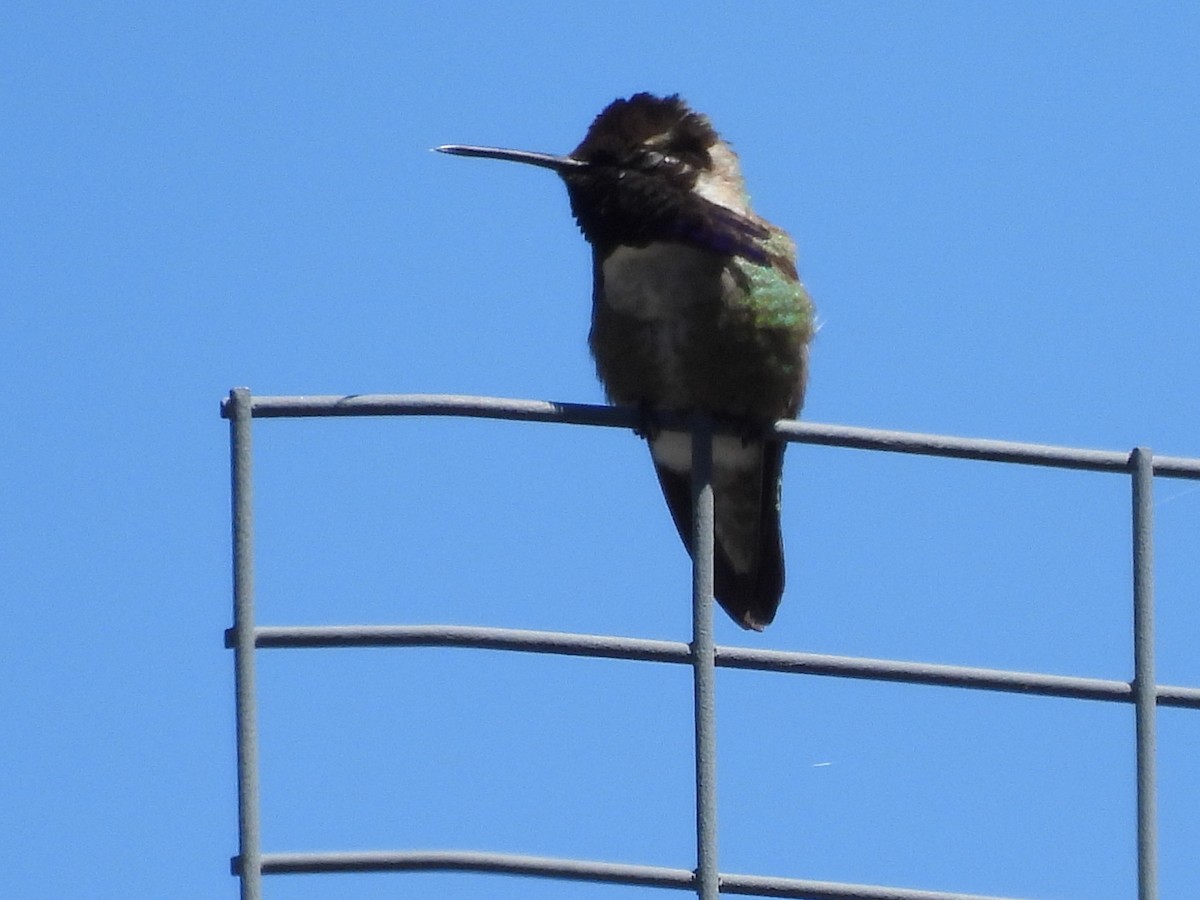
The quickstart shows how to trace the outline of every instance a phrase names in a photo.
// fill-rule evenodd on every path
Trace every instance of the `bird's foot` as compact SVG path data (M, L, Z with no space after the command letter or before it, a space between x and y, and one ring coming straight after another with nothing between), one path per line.
M639 437L649 441L654 440L662 430L659 418L656 412L649 403L643 402L638 404L638 422L634 429L634 433Z
M715 423L719 430L739 438L743 448L754 444L763 443L768 429L760 422L756 422L743 418L718 418Z
M742 422L738 430L743 447L747 447L753 444L762 443L765 437L767 429L760 424L756 424L748 422Z

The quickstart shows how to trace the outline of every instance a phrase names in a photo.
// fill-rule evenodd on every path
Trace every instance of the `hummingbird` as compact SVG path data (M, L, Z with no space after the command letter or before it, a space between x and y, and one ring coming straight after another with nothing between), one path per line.
M435 148L449 154L505 160L551 169L565 182L572 214L592 250L593 288L589 344L599 378L610 402L640 407L658 480L683 544L692 553L691 437L689 432L655 427L655 412L703 412L724 425L713 438L713 480L715 518L714 597L740 627L760 631L774 619L786 583L780 516L783 443L766 434L774 421L798 415L806 387L809 343L814 331L814 306L796 271L796 246L786 232L753 213L734 149L718 135L707 117L691 109L678 95L639 94L612 102L595 118L581 143L568 156L461 144Z

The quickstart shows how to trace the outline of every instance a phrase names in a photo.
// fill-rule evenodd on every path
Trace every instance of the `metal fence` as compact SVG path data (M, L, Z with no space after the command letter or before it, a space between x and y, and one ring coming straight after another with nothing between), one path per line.
M239 851L230 868L240 878L241 900L259 900L263 875L290 873L407 871L469 871L686 890L705 900L724 894L829 900L1003 900L977 895L718 872L716 849L715 667L877 680L1125 703L1135 708L1138 900L1157 900L1155 738L1156 706L1200 708L1200 688L1158 685L1154 676L1152 480L1156 477L1200 480L1200 459L1156 456L1142 446L1126 453L782 421L773 428L776 439L800 443L1124 474L1132 480L1133 631L1134 673L1132 682L714 645L712 621L713 494L710 481L712 422L705 417L665 416L662 425L693 430L693 635L690 643L592 635L459 626L259 627L255 625L252 478L252 419L340 416L456 416L633 428L640 423L636 410L604 406L442 395L252 396L248 389L234 389L221 408L231 430L234 626L226 632L226 644L235 654ZM478 852L263 853L260 844L255 672L255 649L264 648L445 646L683 664L692 667L694 687L696 870Z

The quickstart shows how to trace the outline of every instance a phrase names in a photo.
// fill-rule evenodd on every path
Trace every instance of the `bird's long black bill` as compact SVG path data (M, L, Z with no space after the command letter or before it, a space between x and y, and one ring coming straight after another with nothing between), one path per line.
M478 146L449 144L433 148L438 152L454 155L499 159L543 167L559 172L586 166L585 162L571 157L537 152Z

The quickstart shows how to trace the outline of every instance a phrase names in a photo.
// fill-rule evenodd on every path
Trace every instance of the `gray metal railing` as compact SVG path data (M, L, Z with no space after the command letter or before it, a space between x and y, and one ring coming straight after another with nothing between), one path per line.
M712 421L705 417L662 416L661 425L693 430L693 632L691 644L632 638L465 626L396 626L260 627L255 626L252 477L252 419L333 416L456 416L634 428L641 423L637 410L605 406L443 395L254 396L245 388L233 390L221 407L231 430L234 625L226 633L226 645L234 650L239 826L239 851L230 868L240 878L241 900L261 900L263 875L286 873L412 871L469 871L688 890L704 900L727 894L829 900L1004 900L980 895L721 873L716 853L715 667L911 683L1128 703L1135 709L1138 900L1157 900L1155 748L1156 706L1200 708L1200 688L1158 685L1154 677L1152 496L1154 477L1200 480L1200 458L1156 457L1145 447L1126 453L782 421L773 430L779 440L841 447L1126 474L1132 481L1134 676L1132 682L714 645L712 615L713 496L711 482ZM427 852L263 853L260 846L255 656L258 648L444 646L688 664L693 668L695 741L697 867L692 871L662 867L463 851Z

